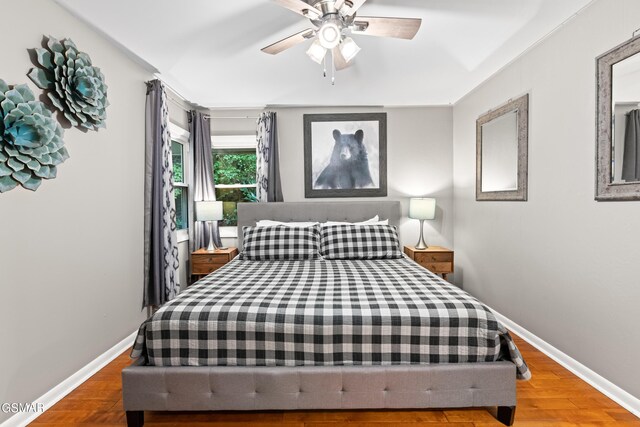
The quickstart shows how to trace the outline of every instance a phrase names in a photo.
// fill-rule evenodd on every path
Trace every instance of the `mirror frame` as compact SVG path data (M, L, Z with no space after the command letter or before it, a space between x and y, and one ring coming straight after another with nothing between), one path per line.
M597 127L596 156L596 182L595 201L619 201L640 200L640 182L626 183L613 183L611 178L612 174L611 164L612 160L612 147L613 101L612 97L613 83L613 65L626 59L640 52L640 35L619 45L596 58L597 101L596 106Z
M529 94L526 94L514 100L510 100L504 105L488 112L479 117L476 122L476 201L527 201L528 195L528 124ZM518 173L517 180L518 186L516 190L506 191L482 191L482 126L489 122L514 111L517 113L518 133Z

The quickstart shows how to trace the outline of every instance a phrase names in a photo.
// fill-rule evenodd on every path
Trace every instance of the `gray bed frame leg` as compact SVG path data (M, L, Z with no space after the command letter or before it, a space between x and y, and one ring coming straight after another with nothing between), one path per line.
M496 417L498 421L505 425L509 426L513 425L515 417L516 406L497 406L497 415Z
M127 426L130 427L142 427L144 424L144 411L126 411Z

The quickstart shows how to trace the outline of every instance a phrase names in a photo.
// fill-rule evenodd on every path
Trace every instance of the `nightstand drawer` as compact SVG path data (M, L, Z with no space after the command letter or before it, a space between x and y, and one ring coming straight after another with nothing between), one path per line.
M192 267L192 274L199 275L206 275L211 273L224 266L225 264L226 263L212 264L214 263L200 264L194 263Z
M454 269L454 252L451 250L444 247L436 246L430 246L424 249L417 249L412 246L405 246L404 249L405 254L421 266L435 274L441 274L446 281L447 275L453 273Z
M213 272L221 268L235 258L238 254L237 248L231 248L217 249L214 251L209 251L203 248L197 250L191 253L191 278L196 280Z
M452 273L453 267L451 262L432 262L424 263L420 262L419 264L430 271L434 273L443 274Z
M208 254L206 255L192 255L192 261L194 266L198 264L226 264L229 260L229 254Z
M426 263L451 263L453 259L453 254L449 252L450 253L427 253L421 252L423 253L415 253L414 258L416 262L423 265Z

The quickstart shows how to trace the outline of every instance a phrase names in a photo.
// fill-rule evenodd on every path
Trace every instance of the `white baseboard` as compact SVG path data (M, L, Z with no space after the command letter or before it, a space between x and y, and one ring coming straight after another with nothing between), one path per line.
M492 309L498 320L506 327L530 344L599 391L635 415L640 418L640 400L579 362L514 322Z
M101 355L49 391L34 401L34 403L43 403L45 412L72 391L121 354L129 347L133 344L137 330L128 336ZM21 412L15 414L0 425L0 427L20 427L25 426L42 414L42 412Z

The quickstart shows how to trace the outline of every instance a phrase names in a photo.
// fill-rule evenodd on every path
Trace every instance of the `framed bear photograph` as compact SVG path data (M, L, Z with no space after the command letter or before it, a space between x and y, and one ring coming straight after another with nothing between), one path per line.
M346 114L304 114L304 156L305 178L305 198L364 197L383 197L387 195L387 167L386 163L387 121L386 113L350 113Z

